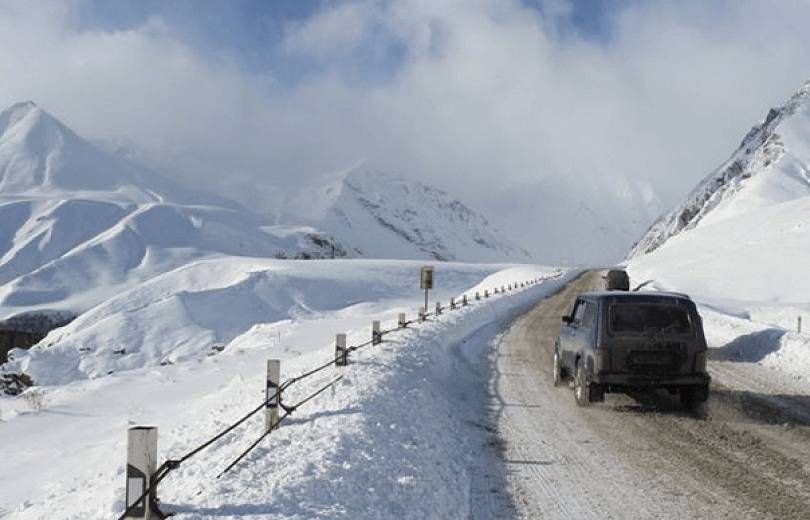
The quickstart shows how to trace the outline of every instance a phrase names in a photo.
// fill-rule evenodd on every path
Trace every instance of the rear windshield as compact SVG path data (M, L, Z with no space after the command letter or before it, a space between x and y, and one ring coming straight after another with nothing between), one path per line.
M638 304L616 303L611 306L610 321L611 331L617 333L658 333L681 334L691 334L692 330L688 312L680 307L670 305L652 304Z

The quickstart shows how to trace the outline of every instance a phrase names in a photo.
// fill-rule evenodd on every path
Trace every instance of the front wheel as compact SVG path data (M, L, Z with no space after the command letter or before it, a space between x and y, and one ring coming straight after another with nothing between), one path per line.
M590 406L591 402L590 382L585 369L584 364L581 360L577 362L574 393L577 405L584 407Z

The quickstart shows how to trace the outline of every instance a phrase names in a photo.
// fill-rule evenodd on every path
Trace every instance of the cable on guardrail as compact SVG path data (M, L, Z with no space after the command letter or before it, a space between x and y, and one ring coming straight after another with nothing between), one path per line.
M142 504L144 500L149 500L151 511L161 518L166 518L165 514L160 511L155 494L158 484L166 478L170 472L178 468L183 463L207 448L276 400L285 413L280 417L256 440L222 471L215 478L219 478L232 469L265 438L302 405L312 400L341 380L343 376L338 377L290 407L282 402L282 393L294 384L304 380L338 363L338 356L308 371L288 379L276 388L275 392L264 400L257 406L208 440L176 459L168 459L159 467L151 477L149 483L137 499L131 502L117 520L125 520L128 515ZM379 338L424 320L416 320L400 321L399 327L380 331ZM346 348L346 354L356 351L375 344L373 337L371 340ZM509 284L509 290L530 286L540 281L536 278L518 287L518 283ZM438 305L437 310L432 312L425 309L420 312L420 318L441 315ZM451 300L451 305L445 309L451 311L461 307L456 307ZM462 307L467 304L467 298L464 294ZM507 293L502 286L500 294ZM498 294L497 287L493 294Z

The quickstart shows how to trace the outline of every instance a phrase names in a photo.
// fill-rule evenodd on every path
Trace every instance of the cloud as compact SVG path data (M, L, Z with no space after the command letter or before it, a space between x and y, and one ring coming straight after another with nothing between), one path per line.
M536 9L517 0L480 0L458 1L404 0L396 2L358 1L327 3L311 17L289 24L279 47L286 60L309 60L317 66L292 83L276 81L272 71L245 71L233 55L204 52L185 40L159 16L125 30L78 29L72 20L71 4L3 3L0 11L0 103L32 98L89 137L125 138L166 158L185 176L212 187L235 192L258 183L302 184L320 173L342 169L363 156L382 167L442 186L486 209L494 185L517 189L543 179L563 179L626 186L628 181L657 191L666 204L674 203L707 171L724 159L770 105L781 102L810 75L810 44L802 21L810 19L810 6L802 2L631 2L618 5L607 21L604 38L583 37L571 28L572 3L551 1Z

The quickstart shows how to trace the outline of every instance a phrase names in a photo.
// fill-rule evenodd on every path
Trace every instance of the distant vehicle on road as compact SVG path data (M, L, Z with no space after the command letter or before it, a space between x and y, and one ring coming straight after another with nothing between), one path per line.
M576 403L583 406L602 401L605 393L627 393L634 390L662 388L680 396L681 402L686 409L695 409L708 399L710 378L706 370L707 346L700 317L693 301L687 295L661 292L630 292L604 291L580 294L570 315L565 316L554 349L552 369L555 387L567 379L573 377Z
M603 277L604 281L604 288L609 291L613 290L630 291L630 281L628 273L624 270L620 269L609 269Z

